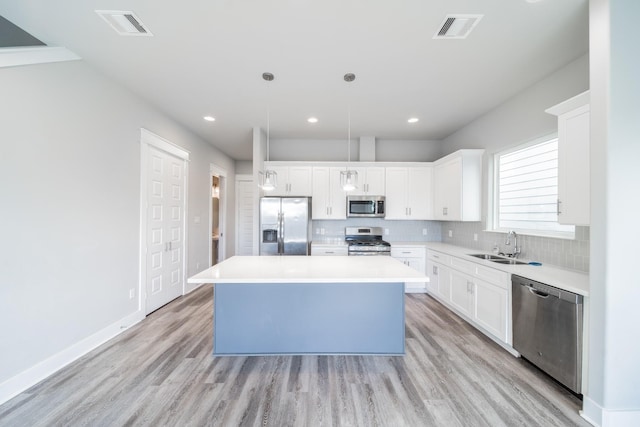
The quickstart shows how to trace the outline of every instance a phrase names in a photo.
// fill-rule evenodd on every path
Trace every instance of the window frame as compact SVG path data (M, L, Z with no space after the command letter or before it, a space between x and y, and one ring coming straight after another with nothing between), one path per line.
M575 240L575 226L571 225L566 225L573 228L571 231L552 230L544 230L520 228L505 228L499 226L499 180L500 182L499 169L500 157L512 153L532 147L558 138L557 131L546 135L522 142L500 150L493 153L493 158L490 162L489 167L489 175L491 178L489 181L489 197L487 221L487 231L491 232L506 233L512 230L521 235L535 236L542 237Z

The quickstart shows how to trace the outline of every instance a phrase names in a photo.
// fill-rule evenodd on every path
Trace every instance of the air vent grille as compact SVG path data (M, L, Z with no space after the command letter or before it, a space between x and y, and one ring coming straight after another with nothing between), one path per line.
M94 11L105 20L119 35L128 36L152 36L153 34L149 30L133 12L129 11L99 10Z
M475 27L484 15L458 14L456 15L450 14L446 16L439 29L433 37L435 39L462 39L467 38L470 33Z

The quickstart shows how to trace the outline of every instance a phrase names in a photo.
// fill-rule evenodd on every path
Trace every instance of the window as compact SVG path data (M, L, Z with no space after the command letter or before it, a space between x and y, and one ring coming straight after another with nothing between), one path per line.
M522 234L539 235L553 237L574 238L575 227L570 225L562 225L558 223L557 209L558 191L558 137L547 137L495 154L494 167L495 183L494 188L493 231L503 231L514 230Z

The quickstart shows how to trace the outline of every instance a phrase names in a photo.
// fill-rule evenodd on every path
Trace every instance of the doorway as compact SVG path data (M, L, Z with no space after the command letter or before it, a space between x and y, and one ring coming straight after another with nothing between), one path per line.
M226 256L226 221L227 185L226 171L218 166L211 164L210 171L210 193L211 197L210 210L209 233L210 239L210 254L209 259L211 267L224 260Z
M180 147L142 128L141 133L141 244L140 259L141 271L139 308L148 314L178 297L184 294L185 272L186 225L185 220L188 167L189 154Z

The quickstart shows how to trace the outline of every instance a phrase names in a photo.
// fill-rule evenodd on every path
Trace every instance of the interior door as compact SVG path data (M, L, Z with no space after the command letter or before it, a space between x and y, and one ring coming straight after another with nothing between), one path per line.
M146 296L146 310L147 314L166 304L179 296L183 294L183 257L184 245L183 238L185 181L184 180L184 161L168 153L150 146L149 150L147 174L147 223Z

